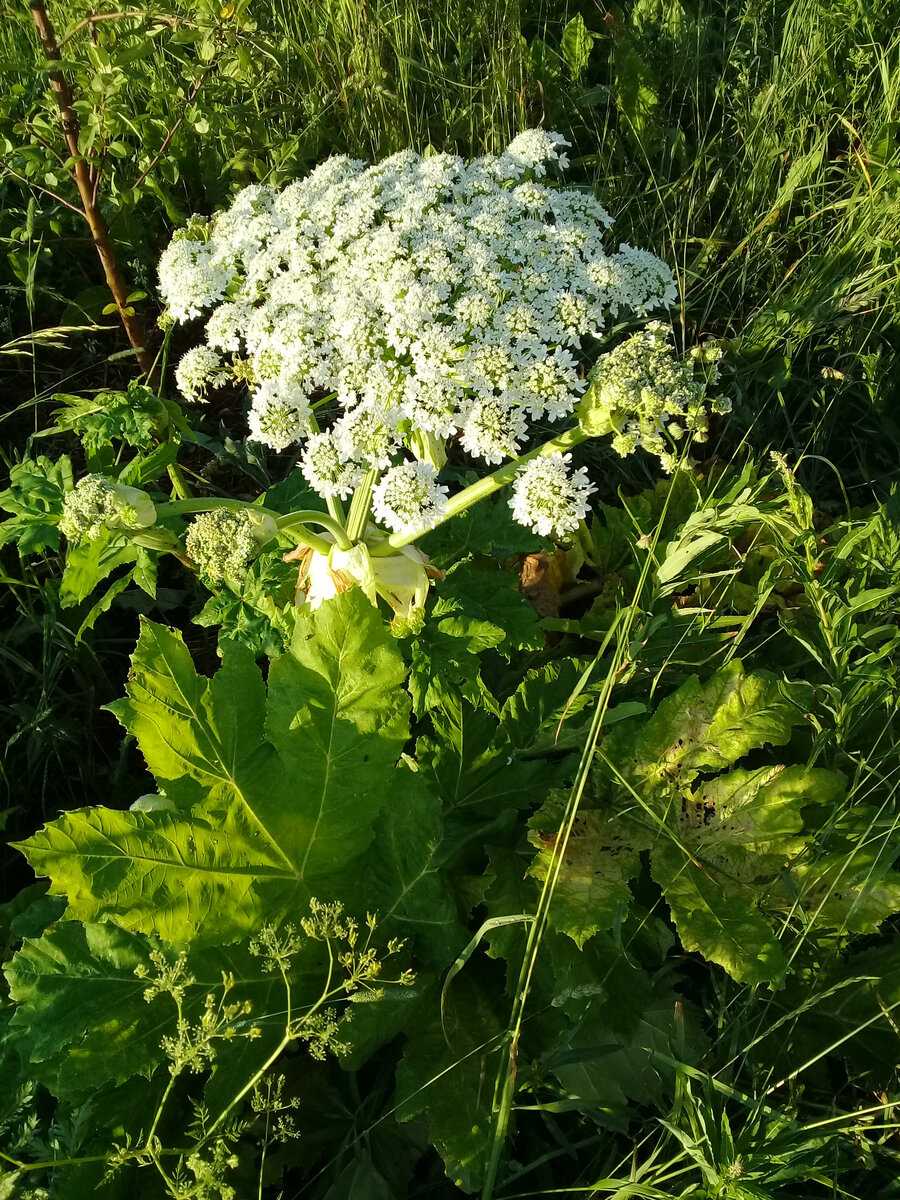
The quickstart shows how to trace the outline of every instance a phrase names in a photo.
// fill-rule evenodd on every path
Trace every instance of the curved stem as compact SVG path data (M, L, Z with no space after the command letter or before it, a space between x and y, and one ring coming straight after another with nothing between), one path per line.
M491 474L469 486L450 498L436 527L444 523L511 482L525 463L539 457L569 450L588 439L589 435L579 425L563 432L526 454L507 463ZM386 545L395 550L415 541L421 534L394 534L387 541ZM391 553L386 548L381 553Z
M274 518L279 532L289 533L293 537L321 553L328 554L332 544L307 528L306 523L318 525L332 534L335 543L343 550L351 549L351 544L343 527L327 515L316 510L297 510L288 514L282 514L262 506L228 498L208 498L173 501L157 505L157 517L191 514L222 509L238 512L247 510Z
M303 529L306 524L316 524L331 534L336 545L342 550L348 550L352 548L352 543L344 526L332 517L315 510L298 510L277 518L278 531L292 532L296 529ZM326 553L329 547L326 542Z

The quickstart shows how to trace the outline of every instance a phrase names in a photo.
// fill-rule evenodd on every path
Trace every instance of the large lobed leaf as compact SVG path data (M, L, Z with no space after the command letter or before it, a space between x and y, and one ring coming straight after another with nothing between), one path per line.
M136 739L171 809L128 813L100 807L76 811L50 823L21 846L36 871L51 878L50 892L67 895L72 915L87 922L108 917L135 931L157 933L174 942L234 940L317 892L329 892L330 882L369 846L378 813L388 805L402 805L411 774L395 768L408 732L409 701L403 689L404 667L384 623L365 597L354 591L339 597L299 624L290 651L271 664L267 692L251 653L238 645L224 645L222 667L211 680L198 675L178 633L145 621L124 700L112 708Z
M661 703L649 721L622 723L603 741L596 777L598 795L586 798L559 863L557 845L565 805L553 798L532 818L530 840L538 848L529 873L544 881L552 871L555 881L550 916L551 925L581 946L596 933L616 927L630 905L630 882L641 873L640 851L649 851L651 874L663 892L685 950L698 951L739 980L756 983L779 980L788 965L781 939L792 922L813 911L819 928L869 932L900 905L900 879L874 849L857 848L851 856L829 852L828 833L813 814L837 812L847 787L843 776L825 769L777 765L726 770L752 750L787 742L800 715L781 694L776 678L766 673L746 674L736 661L701 683L695 676ZM865 827L867 814L857 814Z

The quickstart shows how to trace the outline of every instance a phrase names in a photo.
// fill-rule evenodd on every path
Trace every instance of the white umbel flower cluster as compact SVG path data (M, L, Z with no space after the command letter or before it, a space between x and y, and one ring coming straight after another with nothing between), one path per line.
M300 464L303 475L312 488L320 495L326 498L335 497L346 499L363 479L363 468L355 462L344 458L336 438L331 432L315 433L306 441Z
M433 465L423 462L407 462L390 468L373 491L373 512L376 518L393 531L405 534L418 534L434 526L442 516L448 496L448 488L435 482L437 473Z
M191 403L199 403L206 400L208 391L224 382L228 373L224 367L220 356L212 347L201 344L187 351L180 360L175 372L176 384L181 394Z
M509 503L517 522L533 529L538 535L560 540L577 528L579 523L588 513L588 498L595 489L589 482L585 468L570 471L571 454L554 453L533 458L519 471L513 485L513 494Z
M571 414L584 388L585 340L622 317L672 304L677 294L671 271L652 254L624 245L608 250L604 238L612 220L597 199L582 191L560 189L548 177L567 164L562 136L534 128L521 134L501 153L466 162L448 153L424 157L407 150L373 166L337 155L282 191L256 185L241 190L229 209L207 222L195 217L173 240L160 262L160 286L173 319L184 321L206 312L207 352L227 355L235 379L250 380L253 388L249 420L251 436L279 452L317 435L310 417L309 397L334 393L342 410L329 432L333 442L312 442L302 456L305 477L324 497L346 496L363 470L392 471L407 450L456 437L470 456L492 465L519 454L531 421L560 421ZM402 466L390 488L426 479ZM182 370L189 392L199 393L192 361ZM428 509L401 519L410 526L432 520ZM384 482L382 512L394 511Z

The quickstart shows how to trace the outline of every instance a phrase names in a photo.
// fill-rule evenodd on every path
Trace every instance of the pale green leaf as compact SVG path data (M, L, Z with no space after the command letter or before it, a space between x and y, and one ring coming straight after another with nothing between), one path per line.
M547 803L530 822L529 840L538 850L527 874L543 882L552 870L555 878L549 913L550 927L571 937L580 949L593 934L620 926L631 900L629 881L640 872L639 843L628 839L628 829L621 822L611 821L594 811L581 812L576 818L561 863L557 864L557 850L565 806L560 800Z
M388 804L403 805L410 772L395 767L408 733L408 698L403 690L404 668L388 628L360 591L350 591L321 607L300 629L292 651L271 664L267 711L263 681L249 651L226 645L223 664L211 681L197 675L181 638L159 626L145 626L126 700L114 710L136 737L161 789L177 811L128 812L99 808L71 812L45 827L21 846L38 872L50 876L52 893L68 895L73 914L86 921L108 916L131 929L159 933L174 942L234 940L313 894L334 893L348 864L370 845L376 815ZM265 720L270 741L262 741Z
M776 936L766 919L756 906L751 895L741 891L729 894L694 861L675 845L657 846L652 858L653 875L665 894L684 948L689 951L698 951L706 958L721 965L740 982L759 983L775 981L783 975L787 961Z

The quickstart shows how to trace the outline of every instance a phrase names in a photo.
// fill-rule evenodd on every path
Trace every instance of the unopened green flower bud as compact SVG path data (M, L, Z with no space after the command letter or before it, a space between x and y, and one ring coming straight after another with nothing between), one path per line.
M273 538L278 530L273 516L249 508L235 512L221 507L198 515L192 523L186 535L187 552L202 574L212 582L220 582L230 577L239 580L260 548Z
M156 507L150 497L140 489L115 483L100 474L92 474L82 478L64 500L60 528L67 538L74 542L95 539L105 530L139 530L155 525Z

